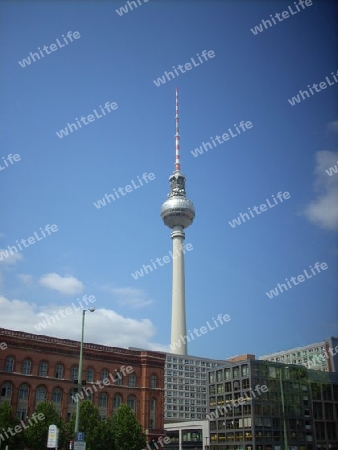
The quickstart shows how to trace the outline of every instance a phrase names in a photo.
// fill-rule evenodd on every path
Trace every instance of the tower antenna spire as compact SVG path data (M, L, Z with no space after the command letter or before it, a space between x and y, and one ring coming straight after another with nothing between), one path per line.
M176 97L175 118L176 123L175 144L175 171L180 171L180 146L179 139L180 141L179 128L179 120L178 99L178 87L175 88Z
M195 216L195 211L193 203L186 198L185 184L186 178L180 171L181 163L180 165L179 124L178 99L178 89L176 86L175 91L176 96L175 119L176 123L175 144L175 170L169 178L170 186L170 192L166 201L162 204L161 211L161 216L165 225L172 229L171 237L173 244L173 254L175 254L173 261L172 298L171 339L171 349L181 355L188 355L187 342L183 342L183 345L176 349L178 341L180 344L182 337L187 336L186 329L185 287L184 249L185 229L191 225Z

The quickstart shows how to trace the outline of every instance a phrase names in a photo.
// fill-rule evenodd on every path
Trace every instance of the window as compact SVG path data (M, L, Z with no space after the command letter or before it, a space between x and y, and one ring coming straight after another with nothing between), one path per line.
M150 401L149 416L150 421L149 419L150 424L149 428L151 429L155 429L156 427L156 401L155 399L151 399Z
M70 405L74 405L78 402L76 402L77 396L76 397L77 392L77 388L73 388L69 391L68 404Z
M249 372L248 365L244 364L246 365L243 365L241 369L242 371L242 377L244 377L248 376Z
M31 361L28 359L27 359L23 361L22 368L22 374L29 375L31 371Z
M232 390L231 382L227 382L226 384L225 382L225 392L231 392Z
M233 370L233 378L239 378L239 367L234 367Z
M123 376L121 372L116 371L115 376L115 385L122 385L123 381Z
M157 386L157 379L156 375L152 375L150 381L150 387L152 388L156 388Z
M116 394L113 399L113 412L115 413L119 407L122 403L122 396L118 394Z
M18 408L16 414L18 419L21 420L25 420L27 416L27 408Z
M249 379L246 379L242 380L242 388L243 390L251 388L250 387L250 381Z
M109 373L108 369L102 369L101 374L101 380L107 379L109 375Z
M60 364L60 363L56 365L55 372L55 378L60 379L64 378L63 377L63 364Z
M223 380L223 372L222 370L218 370L216 373L217 382L222 382Z
M5 371L8 372L13 372L14 366L14 358L12 356L8 356L6 359L5 367Z
M89 382L94 382L94 369L90 368L88 370L87 368L86 375L86 381Z
M100 393L98 401L98 406L104 408L108 407L107 406L107 394L105 393Z
M45 361L41 361L43 362L40 362L38 375L43 377L47 376L48 366L47 362Z
M38 386L36 392L36 404L40 402L45 400L46 398L46 390L45 386Z
M135 413L136 409L136 400L135 396L128 396L127 403L127 404Z
M73 366L71 369L71 380L73 381L78 380L78 366Z
M12 385L10 382L6 382L2 385L1 390L1 397L5 399L3 400L9 400L11 399L12 391Z
M215 379L215 376L214 372L210 372L209 375L209 383L214 383Z
M29 393L29 386L26 384L21 384L19 388L19 399L28 399Z
M136 387L136 377L135 373L131 373L128 378L128 386L131 387Z
M62 390L59 388L54 388L52 392L52 402L57 405L60 405L62 400Z

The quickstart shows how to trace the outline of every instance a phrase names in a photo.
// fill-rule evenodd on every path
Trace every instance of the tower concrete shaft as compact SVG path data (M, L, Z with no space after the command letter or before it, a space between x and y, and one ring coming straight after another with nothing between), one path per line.
M175 170L169 179L170 183L170 192L167 199L163 204L161 210L161 216L165 225L173 230L171 234L173 242L173 268L172 291L172 311L171 334L171 347L174 352L183 355L187 355L188 351L187 347L186 326L185 295L184 247L185 234L183 230L189 226L193 222L195 215L195 211L193 203L186 198L185 183L186 179L181 172L180 153L179 118L178 109L178 90L176 87L176 97L175 120L176 124L175 143Z
M172 300L171 336L171 348L174 349L176 348L175 353L182 355L188 355L187 349L186 328L185 290L185 280L184 257L184 244L185 234L182 226L174 226L173 231L171 234L173 245L173 255Z

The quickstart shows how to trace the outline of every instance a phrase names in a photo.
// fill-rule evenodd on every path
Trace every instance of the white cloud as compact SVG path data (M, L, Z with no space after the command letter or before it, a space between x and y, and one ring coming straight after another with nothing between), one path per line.
M18 274L17 276L22 283L28 285L32 284L33 280L33 279L32 275L26 274Z
M79 302L75 300L60 308L60 305L49 305L41 308L36 305L17 299L10 300L0 295L0 307L1 311L0 326L6 328L31 333L75 340L79 341L81 336L81 310ZM114 311L102 308L86 314L85 331L85 342L89 342L116 347L131 347L167 351L169 347L164 345L150 342L156 333L155 327L149 319L138 320L122 316ZM71 308L72 312L68 316L65 312L66 308ZM50 316L48 321L46 315Z
M125 287L119 288L113 285L104 285L101 289L112 294L115 300L122 306L128 306L134 308L139 308L147 306L153 303L153 300L149 298L144 290L136 288L130 287Z
M337 163L338 157L338 152L324 151L318 151L316 155L316 166L314 172L315 175L314 190L317 194L316 198L306 207L303 213L309 220L325 229L334 230L338 231L338 174L336 174L329 176L326 171Z
M1 259L0 260L0 264L7 265L13 265L17 263L15 262L22 260L23 258L22 254L18 252L16 253L11 254L8 249L0 249ZM4 253L1 254L1 251L2 252Z
M74 294L79 293L83 290L83 285L81 281L77 280L74 276L67 276L63 277L55 273L50 273L45 275L44 275L39 279L39 283L44 286L50 289L56 290L64 294Z

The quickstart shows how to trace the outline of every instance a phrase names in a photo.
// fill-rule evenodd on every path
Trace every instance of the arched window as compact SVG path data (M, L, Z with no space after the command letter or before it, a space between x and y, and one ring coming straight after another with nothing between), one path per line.
M31 372L31 360L27 359L26 358L23 362L22 367L22 374L29 375Z
M73 366L71 369L71 379L72 381L77 380L78 380L78 366Z
M156 427L156 401L153 397L150 401L149 416L149 428L151 429L155 429Z
M14 366L14 358L12 356L8 356L6 359L5 367L5 371L8 372L13 372Z
M122 403L122 396L118 394L116 394L113 399L113 412L114 414Z
M150 387L152 388L156 388L157 386L157 377L156 375L152 375L150 381Z
M101 380L108 379L109 373L108 369L102 369L101 374Z
M52 392L52 402L56 405L60 405L62 401L62 390L59 388L54 388Z
M98 401L98 406L104 408L108 407L107 406L107 398L108 398L106 393L100 393Z
M115 385L122 385L123 381L123 374L120 372L116 371L115 374Z
M63 368L64 370L63 364L60 363L56 365L55 372L55 378L60 379L64 378L63 377Z
M28 399L29 395L29 386L26 384L21 384L19 388L19 399Z
M1 397L2 399L10 401L12 393L12 385L10 382L6 382L2 384L1 391Z
M40 402L45 400L46 398L46 390L45 386L38 386L36 392L36 404L38 404Z
M89 382L94 382L94 369L92 368L88 368L86 372L86 381Z
M134 412L135 414L136 410L136 400L135 396L131 395L129 396L128 396L127 400L127 404Z
M39 370L38 375L43 377L47 376L48 370L48 363L45 361L41 361L39 365Z
M131 373L128 378L128 386L131 387L136 387L136 377L135 373Z
M76 388L72 388L69 392L68 404L70 405L74 405L78 402L75 400L79 400L77 396L77 390Z

